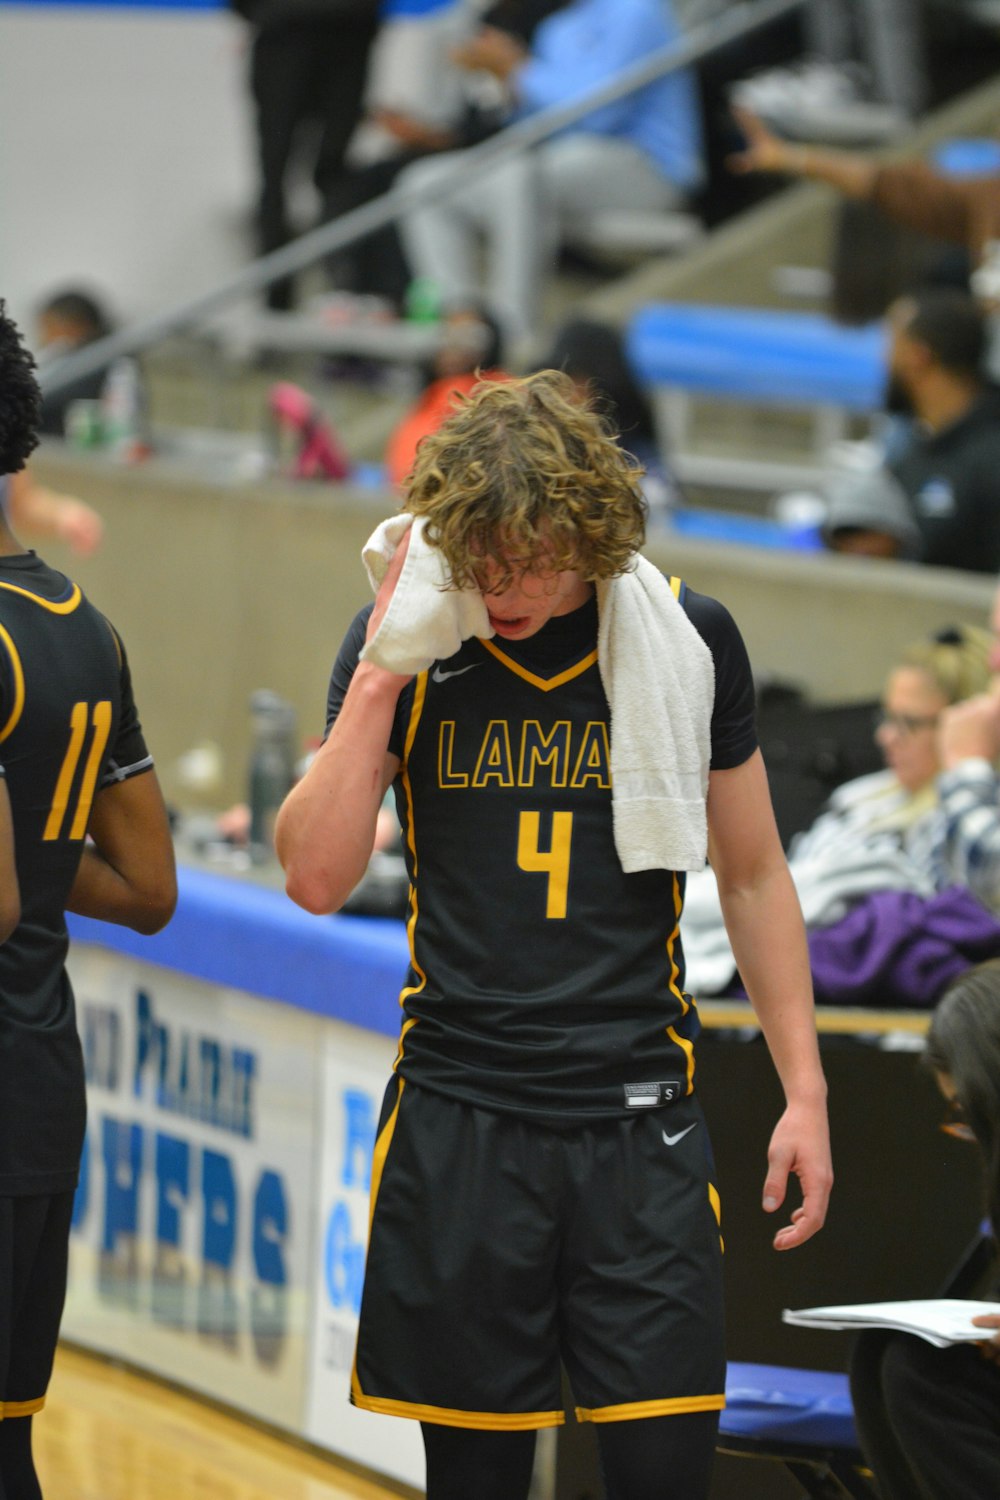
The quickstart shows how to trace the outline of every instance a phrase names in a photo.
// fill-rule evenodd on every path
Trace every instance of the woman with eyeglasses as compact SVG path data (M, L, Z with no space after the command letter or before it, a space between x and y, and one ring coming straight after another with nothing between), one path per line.
M984 1331L984 1342L940 1349L915 1336L881 1330L867 1331L857 1339L851 1369L851 1387L860 1444L876 1479L881 1500L987 1500L1000 1495L1000 1303L996 1313L973 1319ZM1000 1224L1000 960L991 960L964 974L949 987L933 1013L924 1056L949 1106L943 1128L950 1134L974 1142L982 1155L985 1205L991 1224Z
M937 777L941 771L938 726L945 709L987 689L991 679L991 635L976 626L949 627L909 648L887 678L874 735L885 760L885 769L850 780L836 789L813 824L790 841L789 862L808 928L826 927L841 919L853 904L879 890L906 890L927 898L962 879L950 860L946 823L938 802ZM736 975L712 872L708 869L689 875L682 929L689 990L698 996L725 993Z

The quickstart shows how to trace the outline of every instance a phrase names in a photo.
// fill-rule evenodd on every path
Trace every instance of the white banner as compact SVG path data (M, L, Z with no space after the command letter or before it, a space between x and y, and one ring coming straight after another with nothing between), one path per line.
M69 958L88 1076L88 1128L71 1246L70 1285L62 1332L81 1344L119 1357L299 1433L303 1424L311 1304L321 1036L329 1023L304 1012L205 983L98 947L76 943Z
M306 1436L312 1441L367 1466L418 1487L423 1485L425 1468L419 1423L357 1410L349 1404L350 1378L356 1340L368 1229L371 1158L383 1094L397 1047L386 1037L331 1022L327 1030L324 1052L322 1151L315 1256L316 1313L307 1410Z

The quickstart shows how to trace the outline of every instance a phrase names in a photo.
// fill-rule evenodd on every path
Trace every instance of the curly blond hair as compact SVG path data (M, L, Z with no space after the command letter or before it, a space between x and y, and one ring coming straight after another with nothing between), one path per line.
M477 587L485 562L490 564L490 592L501 592L525 571L578 571L587 581L612 578L625 570L645 535L646 507L640 487L641 467L617 444L613 430L565 374L550 369L519 379L484 379L468 395L456 397L457 411L419 445L402 509L426 518L425 537L443 553L454 587Z

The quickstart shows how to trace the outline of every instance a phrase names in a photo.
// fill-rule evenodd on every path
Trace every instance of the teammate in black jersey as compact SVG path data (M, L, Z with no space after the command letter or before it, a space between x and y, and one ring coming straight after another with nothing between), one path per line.
M0 1496L5 1500L41 1500L31 1452L31 1417L44 1405L65 1295L70 1222L83 1140L86 1107L83 1064L65 958L67 909L154 933L168 921L177 898L173 850L164 804L137 718L124 649L117 633L71 581L20 547L0 505ZM32 363L0 301L0 502L8 474L20 471L35 445L40 399Z
M365 871L383 791L393 784L412 884L400 1048L376 1140L371 1234L351 1400L361 1408L422 1421L430 1500L523 1500L530 1482L535 1430L563 1421L559 1364L566 1368L580 1419L595 1421L608 1495L615 1500L697 1500L707 1494L724 1378L719 1194L695 1086L696 1003L686 994L680 929L684 873L662 867L624 872L613 833L609 711L598 658L597 582L623 575L643 539L644 511L634 467L562 376L547 371L522 381L484 383L419 450L406 499L455 584L481 590L493 635L466 639L456 653L407 678L358 657L387 614L412 532L400 542L372 608L357 617L331 677L328 738L280 813L276 840L292 898L316 913L337 910ZM755 1005L788 1101L771 1139L763 1208L776 1211L794 1172L803 1198L774 1240L778 1250L800 1245L823 1224L831 1178L825 1102L802 921L776 830L753 724L753 687L742 639L724 607L673 583L710 690L705 705L709 847L739 968ZM675 692L694 702L695 685L687 674Z

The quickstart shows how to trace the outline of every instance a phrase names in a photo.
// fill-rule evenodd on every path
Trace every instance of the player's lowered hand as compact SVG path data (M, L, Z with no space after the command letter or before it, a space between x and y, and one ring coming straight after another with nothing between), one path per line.
M825 1099L811 1103L789 1103L772 1133L768 1154L768 1170L763 1193L764 1212L776 1213L785 1200L790 1174L798 1177L803 1202L792 1211L790 1223L776 1233L773 1243L776 1250L784 1251L803 1244L822 1227L826 1216L833 1178Z

